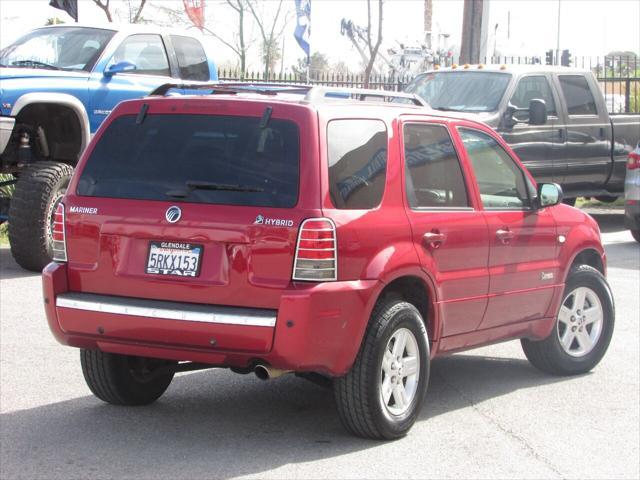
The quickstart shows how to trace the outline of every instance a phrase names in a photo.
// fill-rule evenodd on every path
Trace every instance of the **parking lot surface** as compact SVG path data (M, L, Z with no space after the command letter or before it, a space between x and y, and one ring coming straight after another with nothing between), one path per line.
M616 301L616 326L609 351L600 365L590 374L569 378L551 377L532 368L525 358L518 342L509 342L434 360L428 395L420 418L406 438L388 443L361 440L347 435L338 421L331 391L292 376L262 382L252 375L242 376L216 369L177 375L166 394L153 406L128 408L106 405L92 396L82 380L78 350L58 345L49 332L42 307L39 275L26 272L15 265L7 248L0 250L0 479L29 478L218 478L222 477L275 478L640 478L640 355L640 247L623 227L621 213L594 214L601 226L609 264L608 276Z

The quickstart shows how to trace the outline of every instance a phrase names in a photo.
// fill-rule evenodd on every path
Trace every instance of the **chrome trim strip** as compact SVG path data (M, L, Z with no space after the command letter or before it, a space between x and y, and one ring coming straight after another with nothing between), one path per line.
M159 319L250 326L275 327L277 312L274 310L256 309L236 307L202 305L141 299L135 299L91 294L65 293L58 296L56 300L56 307L122 315L137 316Z

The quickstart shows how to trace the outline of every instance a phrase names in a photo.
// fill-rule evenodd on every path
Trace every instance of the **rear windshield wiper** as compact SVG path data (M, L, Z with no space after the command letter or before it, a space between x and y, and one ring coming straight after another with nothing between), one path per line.
M12 62L11 65L20 67L21 66L37 68L42 68L56 70L62 70L61 68L54 65L52 65L42 62L34 60L18 60Z
M185 184L188 190L171 190L165 193L167 196L182 198L189 196L190 192L194 190L228 191L241 192L263 192L264 189L257 187L245 186L234 184L228 184L200 181L187 181Z
M435 110L443 111L448 112L448 111L453 112L463 112L464 110L446 107L432 107L434 106L430 107Z

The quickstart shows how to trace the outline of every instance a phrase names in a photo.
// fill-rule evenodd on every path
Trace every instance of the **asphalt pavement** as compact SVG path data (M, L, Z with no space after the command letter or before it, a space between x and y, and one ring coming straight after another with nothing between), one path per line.
M616 327L608 354L590 374L562 379L541 373L528 364L518 342L509 342L434 360L428 395L419 420L406 438L393 442L366 441L347 435L339 423L331 391L290 375L264 383L252 375L241 376L219 369L179 374L160 401L149 407L116 407L104 404L90 394L81 374L78 350L58 345L48 330L41 302L40 277L17 268L6 248L0 249L0 479L100 478L183 479L245 477L258 478L640 478L640 247L623 227L619 212L594 214L601 226L609 263L609 278L616 301Z

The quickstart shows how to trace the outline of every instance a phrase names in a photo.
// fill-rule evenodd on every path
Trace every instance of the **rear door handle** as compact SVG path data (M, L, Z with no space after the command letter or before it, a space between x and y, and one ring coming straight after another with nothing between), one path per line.
M496 231L496 235L499 240L504 244L508 244L514 237L515 236L513 232L507 228L505 229L499 229Z
M444 243L446 239L446 235L442 233L437 230L433 230L433 231L425 233L423 236L425 243L432 248L438 248Z

